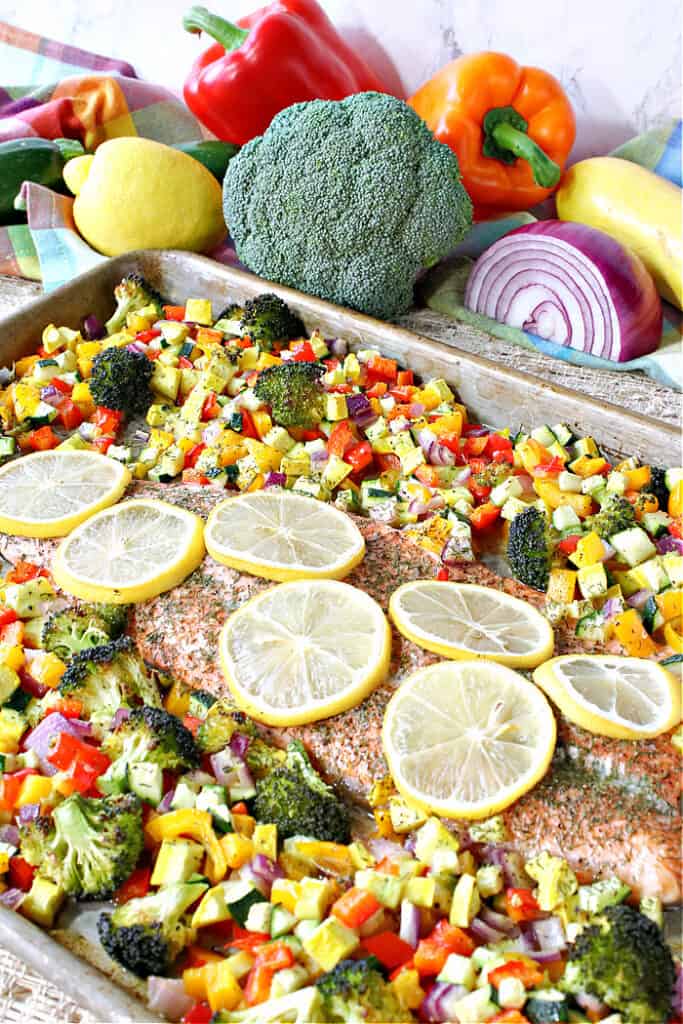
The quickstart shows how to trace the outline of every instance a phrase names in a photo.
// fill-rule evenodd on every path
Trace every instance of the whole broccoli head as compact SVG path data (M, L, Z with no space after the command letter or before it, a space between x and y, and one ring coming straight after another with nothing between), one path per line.
M39 868L39 874L46 877L77 898L106 899L127 879L135 867L143 849L142 814L140 800L131 795L97 798L87 798L75 793L56 807L51 818L41 816L20 828L21 854L31 864Z
M620 904L606 909L598 922L584 929L570 948L562 986L569 993L587 992L598 997L610 1007L623 1013L625 1019L634 1024L656 1024L667 1021L671 1015L671 1004L675 975L674 961L660 929L652 920L625 904Z
M393 988L384 978L379 961L374 956L362 960L341 960L333 970L319 977L315 983L322 1000L324 1019L329 1022L351 1022L364 1021L387 1022L404 1022L414 1020L413 1015L402 1007Z
M265 368L259 375L254 390L257 397L271 407L273 420L281 426L295 426L311 429L321 420L323 413L323 391L321 379L326 370L324 364L310 361L292 361Z
M91 376L88 381L91 395L96 405L124 412L130 416L146 411L153 398L149 385L153 370L152 361L143 353L130 350L126 348L112 346L98 353L93 360Z
M159 764L163 770L190 769L199 764L199 753L192 734L177 717L162 708L144 705L137 708L103 739L102 749L113 761L99 781L100 788L107 792L120 792L127 787L128 765L140 762Z
M551 547L548 535L548 525L544 515L536 506L531 506L515 516L510 525L507 550L507 557L514 578L539 591L547 591L551 562Z
M339 843L348 843L350 839L349 814L332 789L320 777L311 765L301 741L294 741L288 747L285 763L256 782L256 793L253 806L253 814L257 821L277 824L279 839L286 839L293 836L303 836Z
M412 303L414 279L421 270L432 265L453 248L471 226L472 205L461 183L457 159L450 149L436 140L429 128L407 104L386 94L364 92L340 101L317 100L292 105L276 115L265 134L250 141L230 163L224 182L224 213L240 259L261 276L381 318L394 318Z
M283 300L273 293L265 293L245 302L241 319L241 327L244 335L247 335L262 348L270 350L274 342L294 340L306 336L306 330L303 322L289 307Z
M86 715L99 732L108 726L118 707L132 707L139 703L160 707L161 699L156 682L149 676L143 663L134 649L133 641L126 635L102 645L84 650L73 656L59 683L58 690L49 692L42 703L46 705L63 697L77 699L83 704Z
M151 307L157 319L163 318L163 301L160 295L138 274L132 274L125 277L114 289L114 295L117 305L114 315L105 323L107 334L111 335L125 327L127 314Z
M586 520L586 525L603 539L607 540L614 534L637 525L633 506L624 498L616 494L610 494L601 506L600 511Z
M107 644L111 638L106 623L96 615L71 609L49 615L42 626L41 633L41 644L44 649L55 654L66 662L73 656L91 648Z
M113 913L103 913L98 920L98 935L105 950L112 958L140 977L165 974L184 947L193 941L194 931L183 919L185 912L209 888L205 883L197 881L171 884L150 895L130 900L116 907Z
M255 735L255 729L252 723L243 712L239 711L229 699L221 698L210 705L196 735L196 742L201 752L209 754L222 750L229 744L234 732L240 732L251 736Z

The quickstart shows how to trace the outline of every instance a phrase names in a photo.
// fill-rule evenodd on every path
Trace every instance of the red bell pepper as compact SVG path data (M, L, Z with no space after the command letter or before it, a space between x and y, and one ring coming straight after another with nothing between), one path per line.
M374 380L380 380L392 383L397 380L398 368L395 360L377 355L370 358L366 365L369 377Z
M368 67L360 56L342 38L316 0L277 0L233 24L199 7L192 7L182 22L186 30L196 33L205 32L216 41L195 62L184 84L184 99L196 117L220 139L242 145L265 131L276 114L293 103L317 99L340 100L355 93L367 91L389 92L388 87Z
M45 717L54 713L58 713L67 718L80 718L83 711L83 705L81 701L75 698L61 698L48 708Z
M505 890L507 915L515 922L530 921L537 919L542 913L532 890L524 888L514 888L510 887Z
M106 435L94 438L91 443L94 448L102 454L106 454L109 448L114 442L114 437L110 435Z
M15 622L18 620L18 614L11 608L0 607L0 628Z
M371 955L375 956L386 969L392 970L408 962L413 956L413 948L392 931L384 931L372 936L368 937L361 942L361 947Z
M564 538L558 543L558 549L563 553L567 555L574 554L582 535L571 535Z
M26 438L28 446L35 451L46 451L54 448L60 443L60 439L54 432L51 427L46 425L35 430L29 433Z
M54 377L50 382L51 386L64 395L71 395L74 386L66 381L62 380L58 377Z
M163 307L165 319L177 322L183 322L185 319L185 306L175 306L167 305Z
M19 856L14 856L9 860L8 878L10 887L20 889L25 892L30 889L36 872L36 868L31 866L25 859Z
M480 530L486 529L492 526L498 519L500 515L501 509L491 502L487 502L473 509L470 516L470 522L473 528Z
M526 988L532 988L542 984L544 979L544 973L537 964L524 961L511 960L488 973L487 980L497 989L504 978L514 978L520 980Z
M528 1018L522 1014L518 1009L505 1009L496 1014L493 1018L490 1018L489 1024L530 1024Z
M669 525L669 533L673 536L679 539L683 539L683 517L673 518Z
M356 438L351 425L350 420L342 420L335 424L329 436L327 443L327 449L330 455L336 455L343 459L347 450L356 445Z
M244 995L248 1006L252 1006L260 1004L267 1001L269 997L273 976L275 972L273 968L260 964L256 964L249 973L244 990Z
M8 812L14 810L24 779L28 776L38 774L35 769L23 769L16 772L3 774L0 792L0 810Z
M110 759L97 748L63 731L58 737L54 745L47 755L47 760L60 771L68 772L76 789L83 794L91 789L97 779L106 771L110 764Z
M463 451L466 458L476 457L482 455L486 449L488 442L488 435L483 435L479 436L466 436L463 445Z
M213 1012L207 1003L200 1002L194 1004L182 1019L182 1024L209 1024L213 1016Z
M450 578L449 570L443 565L437 572L435 576L437 581L448 581Z
M68 430L75 430L83 421L83 415L79 407L70 398L65 398L58 408L57 419L62 426Z
M47 571L34 563L22 560L16 563L14 567L6 576L6 582L17 583L23 583L41 576L48 576Z
M161 336L161 330L158 328L150 328L137 332L136 339L144 344L147 344L154 339Z
M293 358L294 361L300 361L317 362L317 357L311 345L308 341L301 341L292 346L290 350L294 353Z
M199 457L206 448L206 444L200 442L188 450L184 458L184 469L194 468Z
M354 473L360 472L368 467L373 462L373 453L371 445L369 441L364 441L355 445L347 450L344 455L344 461L351 465Z
M209 392L203 403L201 415L201 420L206 421L214 419L218 417L221 411L221 407L217 400L217 395L213 392Z
M135 898L141 898L147 895L150 889L150 883L152 871L151 867L141 867L134 870L127 880L119 887L114 894L113 898L116 903L121 904Z
M450 925L446 919L442 919L435 927L428 937L421 940L414 955L415 967L421 976L429 976L438 975L443 968L448 957L452 953L470 957L476 945L468 934L456 926Z
M95 410L91 417L91 421L99 430L101 434L116 434L122 422L123 414L121 411L112 409L102 406L98 406Z

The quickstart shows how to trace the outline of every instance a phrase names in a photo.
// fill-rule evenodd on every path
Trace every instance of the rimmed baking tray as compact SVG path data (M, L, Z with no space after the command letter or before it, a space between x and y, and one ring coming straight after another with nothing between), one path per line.
M0 322L0 367L36 351L46 324L76 326L91 312L104 320L112 314L114 286L128 273L140 273L171 303L183 304L188 297L210 298L216 313L229 302L245 300L266 290L276 292L302 316L308 329L320 329L326 337L343 337L353 349L375 346L425 377L444 377L480 422L496 427L565 422L578 433L591 435L611 455L634 455L652 464L671 465L680 456L681 436L677 428L501 366L483 356L476 356L395 326L331 304L196 255L173 251L142 251L111 259ZM48 979L104 1023L126 1024L160 1021L137 997L145 987L107 961L98 944L87 941L93 934L91 915L87 908L52 935L0 905L0 944Z

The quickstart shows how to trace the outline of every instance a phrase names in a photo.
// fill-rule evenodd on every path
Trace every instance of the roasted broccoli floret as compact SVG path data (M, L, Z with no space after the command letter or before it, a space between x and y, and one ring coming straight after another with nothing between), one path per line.
M212 704L196 734L196 741L199 748L203 753L215 753L225 748L229 743L234 733L238 731L250 735L255 735L255 729L250 720L227 699L221 699Z
M41 644L44 649L53 653L65 661L86 650L109 643L110 635L106 623L95 615L75 610L67 610L47 616L41 630Z
M124 633L126 629L131 605L116 605L104 603L93 603L81 606L81 611L85 611L96 616L105 622L111 639L116 639Z
M127 785L128 767L132 763L143 762L158 764L165 770L189 769L198 766L199 753L192 734L177 717L162 708L144 705L137 708L103 739L102 749L112 760L112 764L99 781L100 788L107 792L119 792L125 790Z
M161 698L156 683L148 674L142 661L135 651L132 640L126 636L83 651L73 657L61 679L57 691L53 691L44 698L44 705L64 697L78 699L83 705L85 713L95 727L100 731L108 726L116 710L120 707L132 707L138 704L160 706Z
M257 821L276 824L279 838L283 840L296 835L311 837L323 841L346 843L350 842L350 830L348 812L331 788L320 777L311 764L301 741L295 741L288 745L285 763L257 781L253 812Z
M138 274L131 274L126 277L115 287L114 291L117 307L112 317L106 322L105 326L108 336L124 329L128 314L152 307L156 319L164 318L163 301L158 293Z
M193 940L194 931L184 917L185 912L209 888L204 882L173 883L150 895L130 900L116 907L113 913L102 913L97 924L99 938L108 955L140 977L165 974L184 947Z
M310 429L319 422L323 414L323 392L321 380L326 368L322 363L305 361L291 361L275 366L268 367L259 374L254 390L257 397L271 407L273 420L282 426L296 426Z
M479 472L474 475L474 479L476 483L483 487L495 487L511 474L511 467L504 463L499 463L491 462L483 467Z
M582 931L570 949L562 986L569 993L585 992L596 996L613 1009L623 1013L624 1019L635 1024L660 1024L671 1017L671 1004L675 975L674 961L660 929L652 920L625 904L607 908L596 922Z
M274 769L282 766L286 759L286 752L267 743L260 738L251 739L246 755L246 762L249 769L256 778L262 778Z
M606 540L614 534L632 527L636 525L636 521L633 506L624 498L616 494L611 494L603 503L599 512L587 519L586 524L590 529Z
M471 226L472 205L461 183L457 159L451 149L437 141L427 125L407 104L387 94L364 92L339 101L313 101L294 104L276 115L264 135L254 138L231 160L224 181L224 212L240 259L256 274L388 320L405 311L412 302L414 279L423 268L430 267L453 248Z
M220 313L214 324L214 329L222 331L226 333L237 335L241 332L241 325L240 323L244 310L243 306L233 303L225 307Z
M294 340L305 336L306 330L303 322L289 307L285 302L273 293L266 293L246 302L241 320L241 327L244 335L247 335L262 348L270 350L274 342Z
M97 798L87 798L75 793L56 807L51 818L42 816L20 828L21 855L43 875L77 898L106 899L126 880L135 867L143 849L142 811L140 801L132 795Z
M89 380L90 393L96 405L121 411L130 416L146 411L153 399L149 384L153 371L153 363L145 354L120 347L110 347L95 355Z
M531 506L515 516L510 525L507 550L508 561L514 578L539 591L547 591L551 562L551 546L548 534L548 524L544 515L536 506Z
M392 987L385 979L378 960L373 956L358 960L341 960L334 969L318 978L315 984L322 999L322 1008L325 1020L329 1022L356 1022L360 1021L389 1022L406 1022L414 1020L413 1015L402 1007Z
M650 492L657 498L660 509L666 511L669 498L669 491L666 482L666 469L661 467L653 467L651 469L651 478L649 486Z

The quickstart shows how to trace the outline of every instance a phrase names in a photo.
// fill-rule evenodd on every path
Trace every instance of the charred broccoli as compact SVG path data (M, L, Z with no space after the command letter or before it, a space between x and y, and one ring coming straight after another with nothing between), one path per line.
M547 521L543 513L536 506L531 506L515 516L510 525L507 550L508 561L513 575L523 583L539 591L547 591L551 562L551 547L549 538Z
M669 498L669 490L666 484L666 468L651 466L650 492L657 498L660 509L666 510Z
M341 960L334 969L318 978L315 984L322 999L322 1008L325 1020L329 1022L347 1022L364 1021L387 1022L406 1022L414 1020L412 1014L403 1008L391 985L385 980L379 960L372 956L358 960Z
M138 312L149 307L154 311L155 319L164 318L163 301L158 293L138 274L131 274L126 277L115 287L114 291L117 307L112 317L106 322L105 326L108 336L124 329L128 313Z
M347 843L351 840L348 813L333 791L320 777L311 765L301 741L295 741L288 745L285 763L256 782L256 795L254 799L253 812L257 821L277 824L278 836L283 840L293 836L305 836L324 841Z
M149 385L153 370L153 363L145 354L120 347L109 347L98 353L93 360L89 386L91 396L96 405L121 411L130 416L146 411L153 398Z
M126 880L135 867L143 848L142 812L139 800L131 795L97 798L87 798L75 793L56 807L51 818L42 816L20 827L21 855L43 875L77 898L106 899Z
M124 633L127 626L130 608L130 605L117 605L102 603L95 603L81 606L81 611L86 611L104 621L111 639L116 639Z
M197 745L203 753L215 753L225 748L229 743L234 733L238 731L250 735L255 735L255 730L250 720L227 699L222 699L214 702L208 710L203 722L199 727L196 736Z
M148 674L143 663L133 648L133 641L128 637L121 637L105 644L82 651L73 657L61 679L57 690L49 693L41 703L43 707L65 697L79 700L92 724L100 731L109 725L112 717L119 707L132 707L140 703L157 707L162 703L156 683Z
M602 504L600 511L586 520L586 525L601 537L606 540L614 534L630 528L636 525L636 521L633 506L624 498L616 494L610 494Z
M275 366L268 367L259 374L254 390L257 397L271 407L273 420L282 426L295 426L311 429L321 420L323 412L323 392L320 380L325 372L325 367L322 363L306 361L292 361Z
M184 947L193 940L194 930L182 919L185 912L209 888L203 881L170 884L150 895L130 900L116 908L113 912L100 915L97 925L99 938L108 955L140 977L165 974Z
M41 644L44 649L54 653L64 661L66 661L85 650L108 644L111 638L106 623L95 615L86 611L66 610L48 616L41 629Z
M244 307L236 303L232 303L225 307L220 313L214 324L214 329L230 334L237 335L241 333L241 321L244 311Z
M106 792L119 792L126 789L129 765L140 762L157 764L168 770L195 768L199 761L199 753L192 734L176 716L161 708L144 705L133 710L129 716L121 722L115 730L106 736L101 748L113 761L105 774L99 780L100 787Z
M241 327L243 334L248 336L263 349L270 350L274 342L294 340L305 336L306 330L303 322L289 307L285 302L273 293L265 293L245 302L241 321Z
M625 1019L634 1024L658 1024L670 1018L675 972L674 961L660 929L652 920L625 904L608 907L598 921L582 931L570 949L562 986L568 993L586 992L596 996L612 1008L623 1012Z

